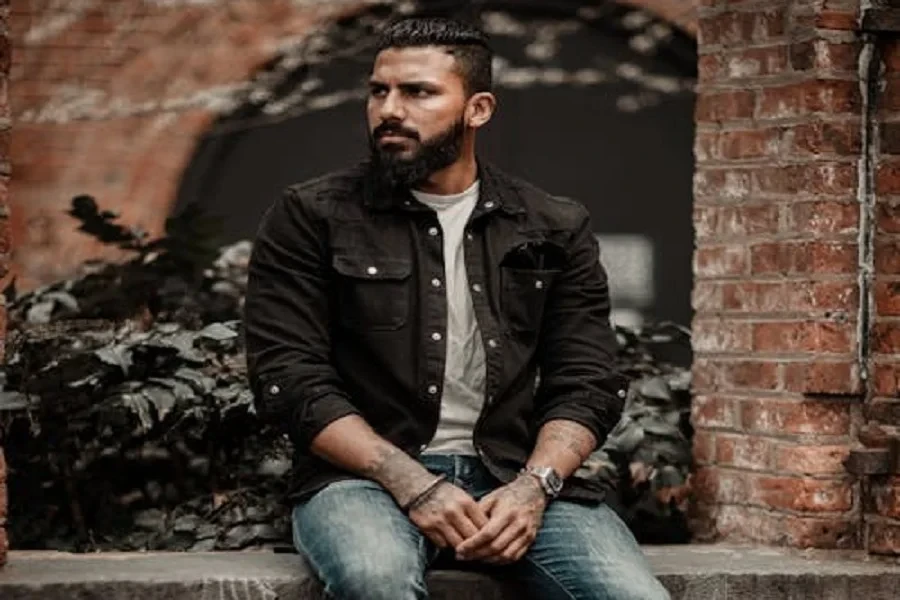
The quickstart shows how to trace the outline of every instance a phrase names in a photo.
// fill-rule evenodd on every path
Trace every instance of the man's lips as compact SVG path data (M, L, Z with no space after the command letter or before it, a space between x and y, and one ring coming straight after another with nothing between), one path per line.
M410 137L405 135L399 134L383 134L378 137L378 141L381 143L402 143L406 142L415 141Z

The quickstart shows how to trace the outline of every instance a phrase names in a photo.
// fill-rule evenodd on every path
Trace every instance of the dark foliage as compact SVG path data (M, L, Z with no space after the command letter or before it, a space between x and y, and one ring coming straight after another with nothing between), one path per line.
M240 319L250 247L247 241L216 251L210 221L193 209L168 222L166 235L154 240L115 223L115 214L100 210L92 198L76 197L69 213L80 222L80 231L134 254L121 263L91 264L78 276L11 299L7 357L0 394L0 434L8 462L10 503L9 532L13 547L71 550L198 550L255 548L289 544L287 510L283 503L284 474L289 465L288 441L257 421L245 374ZM620 330L620 367L634 378L623 417L606 444L585 463L578 475L601 478L619 488L612 502L643 542L687 542L684 512L689 491L690 445L688 372L658 359L660 347L687 344L688 333L671 324L639 332Z

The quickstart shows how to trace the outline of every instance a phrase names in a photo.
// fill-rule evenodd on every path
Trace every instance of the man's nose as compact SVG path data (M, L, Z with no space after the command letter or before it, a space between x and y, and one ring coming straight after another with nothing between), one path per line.
M405 110L403 106L402 100L396 90L392 90L385 96L381 105L380 116L383 121L402 121L405 117Z

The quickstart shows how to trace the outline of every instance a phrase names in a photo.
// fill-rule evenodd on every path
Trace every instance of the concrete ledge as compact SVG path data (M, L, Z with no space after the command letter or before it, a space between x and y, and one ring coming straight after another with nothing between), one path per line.
M69 600L76 597L80 600L232 600L320 600L321 588L299 555L264 553L118 553L78 555L52 552L11 552L9 564L0 571L0 597L4 600ZM715 545L695 546L647 547L646 552L657 573L672 594L673 600L850 600L895 600L900 597L900 564L870 561L861 554L844 553L807 555L778 549ZM432 598L485 600L522 599L521 593L484 575L459 571L431 571L428 577Z

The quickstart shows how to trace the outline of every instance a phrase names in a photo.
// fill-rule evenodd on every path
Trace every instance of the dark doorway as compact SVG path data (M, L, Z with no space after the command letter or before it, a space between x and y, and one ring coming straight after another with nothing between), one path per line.
M668 319L687 326L691 319L692 196L695 45L687 36L639 11L613 4L592 10L565 8L574 2L524 2L514 10L482 3L480 20L492 36L497 54L499 111L482 138L482 154L491 161L557 195L576 198L588 206L610 275L616 321L627 326ZM344 166L364 156L366 150L363 95L372 53L366 42L388 14L375 10L321 32L265 69L242 104L203 138L181 184L176 211L193 201L224 218L225 242L252 237L263 211L285 186Z

